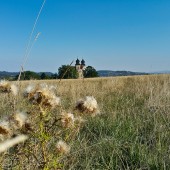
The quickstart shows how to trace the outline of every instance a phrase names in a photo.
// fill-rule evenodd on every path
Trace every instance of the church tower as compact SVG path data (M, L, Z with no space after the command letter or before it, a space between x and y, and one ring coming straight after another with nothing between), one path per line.
M83 69L84 71L85 67L85 63L84 59L82 59L81 64L81 69Z
M77 58L75 66L77 71L78 70L80 69L80 60Z
M81 63L80 65L80 60L77 58L76 62L75 67L78 73L78 75L79 77L77 78L83 78L83 71L85 68L85 62L82 58Z

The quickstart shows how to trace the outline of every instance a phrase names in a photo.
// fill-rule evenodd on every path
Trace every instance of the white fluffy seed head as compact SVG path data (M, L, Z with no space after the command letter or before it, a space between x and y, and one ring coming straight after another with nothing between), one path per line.
M73 126L74 124L75 119L73 114L72 113L68 113L64 112L62 113L61 114L61 123L64 128L68 128Z
M96 99L92 96L87 96L83 99L78 100L77 104L76 102L76 107L79 111L91 113L93 115L99 114L98 104L97 103Z
M59 97L52 95L50 99L49 97L49 102L52 107L53 108L57 106L60 106L61 105L61 101Z
M70 146L65 143L65 142L61 140L57 142L56 146L57 152L59 152L61 154L66 154L70 152Z
M16 85L12 84L11 87L11 91L14 96L16 96L18 93L18 89Z
M17 95L18 91L18 89L16 85L12 84L8 81L4 80L1 80L0 83L0 90L5 93L12 93L15 97Z
M1 120L0 123L0 133L1 135L5 135L9 136L13 133L12 132L9 121L5 120Z
M42 83L41 85L40 83L40 89L43 90L41 89L50 90L48 91L52 92L57 89L56 88L56 87L52 85L48 86L46 83Z
M92 96L86 96L84 102L84 104L83 104L85 108L91 112L92 112L98 108L98 105L96 99Z
M9 82L5 80L1 80L0 82L0 86L6 86L10 83Z
M28 97L29 100L35 104L37 104L47 108L55 108L57 106L61 106L61 102L59 97L56 96L53 90L53 87L52 86L48 86L48 85L44 83L37 86L36 87L36 88L33 86L32 85L27 87L27 89L25 91L25 97Z
M24 126L27 120L27 114L25 112L21 112L17 111L14 115L13 118L15 122L15 126L18 128L22 128L23 126L23 124Z
M24 96L26 96L30 93L31 93L35 90L35 86L31 85L28 85L25 90L24 92Z

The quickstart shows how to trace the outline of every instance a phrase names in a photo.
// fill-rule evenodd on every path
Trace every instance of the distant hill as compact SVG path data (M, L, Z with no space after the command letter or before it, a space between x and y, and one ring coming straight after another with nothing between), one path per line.
M4 71L0 71L0 79L8 78L12 78L16 77L19 73L20 72L10 72ZM42 75L40 74L44 73L49 76L50 76L54 73L48 72L37 72L37 74Z
M126 76L141 75L156 74L170 74L170 71L162 71L147 73L143 72L139 72L125 71L120 71L104 70L101 70L97 71L100 77L118 76ZM0 79L9 78L13 78L19 74L19 72L14 72L0 71ZM53 75L55 73L49 72L37 72L37 74L42 75L40 74L44 73L49 76Z
M151 72L151 74L170 74L170 71L168 70L164 70L166 71L161 71Z
M101 70L97 71L100 77L104 77L115 76L125 76L140 75L148 75L148 73L141 72L137 72L125 71L118 71L104 70Z
M1 78L11 77L12 78L19 74L19 72L10 72L4 71L0 71L0 78L3 79Z

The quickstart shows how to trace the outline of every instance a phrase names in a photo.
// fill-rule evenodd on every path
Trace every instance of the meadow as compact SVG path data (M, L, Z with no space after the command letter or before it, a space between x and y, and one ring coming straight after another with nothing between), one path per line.
M170 169L170 81L170 75L148 75L146 76L117 77L69 80L62 80L60 83L59 80L33 81L35 80L19 82L19 93L15 97L8 93L0 93L0 119L7 117L18 110L23 111L27 113L28 121L24 128L18 129L12 135L14 137L20 134L24 134L28 136L27 140L15 146L0 154L0 169L26 169L30 170L37 169L43 169L88 170L120 170L124 169L135 170L166 170ZM43 107L32 102L23 96L24 89L30 84L41 84L45 83L53 86L55 95L61 98L61 105L53 108ZM88 96L92 96L96 99L100 113L94 115L75 108L77 100ZM74 125L70 125L71 118L66 121L59 122L64 119L61 116L63 112L72 114L76 117ZM65 150L59 147L57 141L63 140L70 146L65 146Z

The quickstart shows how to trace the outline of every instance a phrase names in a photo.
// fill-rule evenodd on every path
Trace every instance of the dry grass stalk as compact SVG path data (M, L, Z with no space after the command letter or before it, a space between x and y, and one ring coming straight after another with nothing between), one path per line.
M3 143L0 143L0 153L4 152L5 151L11 147L12 147L17 144L23 142L29 138L25 135L21 135L19 136L18 136L12 139L4 141Z

